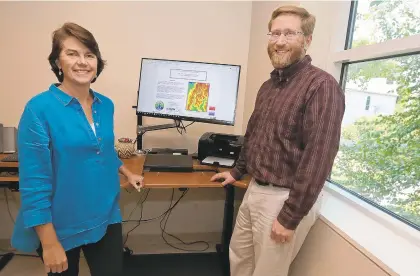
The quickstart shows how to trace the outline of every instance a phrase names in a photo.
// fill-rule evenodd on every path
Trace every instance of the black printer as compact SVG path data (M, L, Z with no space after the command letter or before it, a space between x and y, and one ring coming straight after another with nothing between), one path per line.
M198 145L198 158L202 164L217 165L223 167L233 167L238 158L243 144L244 136L210 132L206 132L200 137Z

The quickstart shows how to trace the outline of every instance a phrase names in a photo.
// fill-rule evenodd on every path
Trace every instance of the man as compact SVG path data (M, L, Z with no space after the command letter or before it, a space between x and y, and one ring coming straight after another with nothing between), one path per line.
M344 95L337 82L331 75L312 65L310 56L305 54L311 42L316 19L303 8L292 6L284 6L275 10L269 23L269 32L268 53L274 68L269 79L261 87L258 93L254 110L247 127L243 148L236 165L231 172L217 173L211 180L224 179L223 184L231 184L248 172L252 178L239 210L230 246L230 263L232 276L287 276L290 265L319 214L319 195L330 172L339 146L341 123L345 107Z

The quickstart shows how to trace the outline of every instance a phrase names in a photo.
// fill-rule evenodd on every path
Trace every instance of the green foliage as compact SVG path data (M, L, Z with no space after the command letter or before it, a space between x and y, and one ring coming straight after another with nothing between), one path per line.
M393 114L359 119L356 123L343 129L342 142L331 177L334 180L410 220L420 226L420 78L418 73L420 69L420 54L415 55L361 63L350 65L347 75L347 81L354 81L364 90L370 79L380 77L397 83L398 101L396 110ZM369 14L364 16L358 15L358 20L369 20L375 24L375 34L371 34L374 41L364 38L353 43L353 47L361 46L420 33L420 18L414 15L412 8L401 1L371 1ZM363 27L359 21L359 28Z
M386 78L390 81L396 81L395 77L396 77L397 73L401 71L402 68L399 65L395 60L387 60L385 61L381 60L379 61L365 62L354 64L349 67L348 73L348 79L354 81L364 90L366 90L369 80L373 78Z

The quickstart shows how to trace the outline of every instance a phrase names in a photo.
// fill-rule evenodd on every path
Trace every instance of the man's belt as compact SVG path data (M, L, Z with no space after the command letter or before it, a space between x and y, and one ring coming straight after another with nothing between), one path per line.
M263 186L268 186L273 185L271 183L262 181L257 179L255 179L255 181L258 185Z

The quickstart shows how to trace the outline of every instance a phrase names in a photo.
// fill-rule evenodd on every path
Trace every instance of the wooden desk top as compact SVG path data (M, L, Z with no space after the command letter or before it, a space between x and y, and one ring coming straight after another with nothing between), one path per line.
M20 163L16 162L2 162L0 161L0 167L16 167L14 168L18 167L18 164ZM0 153L0 160L2 159L8 155L9 154L6 154Z
M19 180L18 176L9 176L3 177L5 176L0 176L0 182L18 182ZM18 166L18 162L2 162L0 161L0 168L17 168ZM0 160L2 159L8 155L0 153Z
M145 179L145 188L193 188L216 187L222 187L221 183L217 182L211 182L210 179L216 172L194 172L190 173L172 172L146 172L143 174ZM145 157L144 155L138 155L128 159L121 159L130 171L137 174L142 174ZM246 188L250 180L249 176L245 176L243 179L234 183L236 187ZM0 177L0 181L5 182L18 182L18 176L9 176L5 177ZM215 169L216 167L200 165L198 161L194 159L194 169ZM0 162L0 167L18 167L18 162ZM120 180L121 178L120 184L122 188L133 189L127 182L125 177L121 175ZM0 160L7 155L5 154L0 154ZM220 171L226 171L230 169L219 168Z

